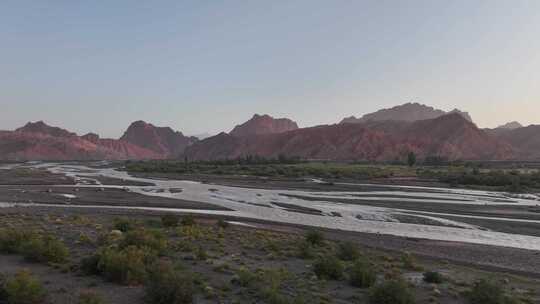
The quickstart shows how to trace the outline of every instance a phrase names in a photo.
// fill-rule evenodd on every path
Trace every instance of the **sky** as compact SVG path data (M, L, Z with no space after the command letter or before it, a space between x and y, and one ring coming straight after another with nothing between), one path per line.
M80 133L95 132L105 137L119 137L131 122L142 119L160 126L169 126L186 134L213 133L230 130L256 113L291 118L301 126L338 123L343 117L362 114L412 101L423 103L445 110L456 108L469 112L479 127L492 127L515 120L527 125L540 122L540 1L534 0L425 0L368 0L206 1L127 1L84 1L62 0L49 1L3 0L0 4L0 129L14 129L30 121L40 120Z

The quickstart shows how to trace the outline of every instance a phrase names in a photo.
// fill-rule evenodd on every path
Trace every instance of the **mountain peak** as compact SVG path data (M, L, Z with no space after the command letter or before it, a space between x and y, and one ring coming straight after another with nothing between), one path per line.
M261 115L255 113L252 118L246 122L240 125L237 125L230 133L230 135L240 137L256 135L270 134L281 133L293 130L298 129L297 123L287 118L280 118L276 119L269 115L265 114Z
M448 112L416 102L409 102L404 104L385 109L379 110L375 112L364 115L360 118L356 118L353 116L343 119L340 123L361 123L373 121L400 121L411 122L421 120L432 119L451 113L458 113L467 120L473 122L470 116L467 112L463 112L457 109Z
M43 134L55 137L70 137L77 136L75 133L67 131L67 130L60 128L47 125L45 122L40 120L36 122L29 122L24 126L15 130L18 132L29 133L36 133Z
M157 127L150 123L141 120L137 120L131 124L120 139L124 141L128 142L164 155L172 156L176 156L182 153L185 148L197 140L196 138L184 136L181 132L175 131L169 127Z
M504 129L511 130L521 128L524 126L522 124L516 121L512 121L497 127L496 129Z

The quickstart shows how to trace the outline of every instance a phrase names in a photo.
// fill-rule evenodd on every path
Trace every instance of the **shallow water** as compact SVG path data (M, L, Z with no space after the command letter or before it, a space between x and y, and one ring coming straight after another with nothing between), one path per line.
M130 191L149 196L156 196L215 204L234 211L225 211L173 209L173 211L209 214L228 215L256 219L352 231L449 241L454 241L540 250L540 237L512 234L493 231L458 221L461 215L430 212L403 210L396 208L377 207L360 205L362 201L395 201L397 206L402 202L510 206L539 206L538 196L514 197L499 192L421 187L392 186L364 184L378 191L346 192L317 192L309 191L256 189L207 184L191 181L150 179L133 177L126 173L109 168L97 169L79 165L53 164L31 164L32 167L46 168L54 173L60 173L76 178L79 187L112 187L106 185L102 185L93 177L102 176L127 180L152 183L156 186L130 186L124 187L114 186L114 188L125 188ZM403 223L393 216L400 214L417 217L438 223L438 225L430 225ZM93 207L106 208L119 208L145 210L172 210L165 208L61 205L62 207L85 208ZM475 218L534 223L539 221L494 218L463 215L462 218ZM310 214L299 212L303 208L319 209L322 214ZM328 199L354 199L354 203L335 203ZM299 206L299 210L294 211L284 205ZM455 220L437 217L450 214Z

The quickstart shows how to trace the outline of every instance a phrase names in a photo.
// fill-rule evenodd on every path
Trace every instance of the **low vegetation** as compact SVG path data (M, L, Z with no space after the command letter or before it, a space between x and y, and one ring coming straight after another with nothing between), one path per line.
M507 293L501 285L489 280L481 280L476 282L471 290L465 293L468 300L470 304L516 304L521 303L515 297Z
M157 262L152 265L149 270L145 288L145 301L149 304L187 304L192 303L195 292L192 275L174 268L170 262Z
M66 262L69 256L69 250L65 244L52 235L30 230L4 229L0 229L0 252L11 254L16 253L21 254L28 260L33 262L52 263L62 263Z
M368 288L374 285L377 278L377 274L374 268L370 265L368 261L361 259L356 260L350 270L349 279L351 285L356 287L363 288Z
M391 280L375 286L371 288L369 298L369 304L414 304L415 302L414 295L407 283L401 280Z
M45 300L46 296L46 292L41 282L31 274L30 270L22 270L17 272L14 277L6 280L0 288L4 290L0 293L9 304L42 304Z
M190 216L153 216L124 218L78 217L69 218L41 217L37 220L16 218L0 230L0 252L31 266L34 274L24 271L0 276L0 303L19 304L50 303L65 293L70 303L97 304L114 303L114 292L131 293L133 303L161 304L206 303L255 303L278 304L327 303L368 303L372 304L449 303L493 304L534 303L538 298L530 287L518 289L511 283L500 284L475 280L485 276L484 271L477 275L461 268L453 271L451 264L441 263L436 265L407 253L389 253L361 246L353 242L338 242L328 238L319 230L310 230L300 234L265 231L233 225L224 225L223 221L201 220ZM47 248L42 244L55 244L50 240L56 240L73 251L64 264L54 263L50 257L43 264L27 263L23 248ZM49 268L55 279L60 275L81 283L80 289L71 289L50 282L42 268ZM425 271L423 281L408 280L408 273L417 273L422 269L444 269L445 277L436 271ZM85 234L86 242L80 242L80 234ZM516 296L510 293L517 290L525 290ZM36 225L27 225L33 221L43 221ZM37 246L32 242L37 239L41 245ZM113 292L106 288L119 288ZM49 226L42 223L55 223Z

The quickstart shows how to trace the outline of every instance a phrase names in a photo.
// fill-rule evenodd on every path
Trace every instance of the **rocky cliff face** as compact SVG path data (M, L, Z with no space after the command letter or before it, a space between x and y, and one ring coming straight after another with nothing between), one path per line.
M293 121L286 118L282 118L276 119L268 115L261 115L255 114L251 119L244 123L235 127L230 133L230 135L238 137L252 136L256 135L273 134L281 133L298 129L298 125Z

